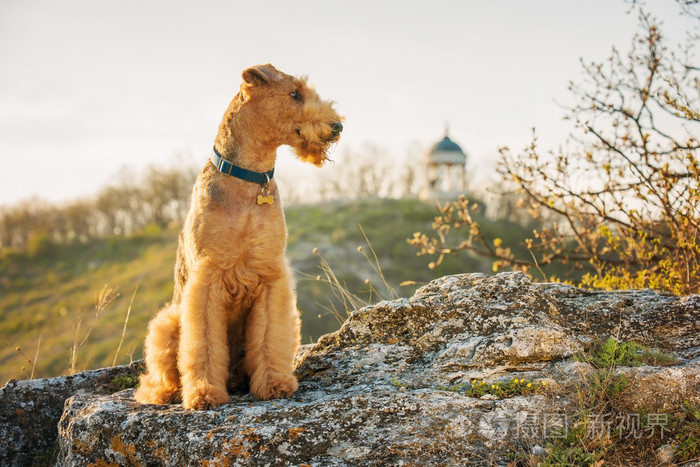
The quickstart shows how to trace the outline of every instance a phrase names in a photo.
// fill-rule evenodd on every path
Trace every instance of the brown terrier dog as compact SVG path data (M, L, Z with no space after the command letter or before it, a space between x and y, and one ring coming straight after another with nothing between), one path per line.
M285 74L267 64L246 69L242 75L244 81L225 113L216 138L211 162L207 163L194 185L190 209L180 236L175 269L174 299L150 321L145 344L146 374L142 375L134 398L141 403L166 404L181 397L183 407L189 409L213 408L228 401L228 390L235 390L248 382L253 395L261 399L290 396L298 387L293 364L300 337L300 325L291 271L284 256L287 235L282 207L273 175L277 148L281 145L291 145L300 159L321 166L327 159L328 147L339 139L343 118L337 114L330 102L322 101L306 80Z

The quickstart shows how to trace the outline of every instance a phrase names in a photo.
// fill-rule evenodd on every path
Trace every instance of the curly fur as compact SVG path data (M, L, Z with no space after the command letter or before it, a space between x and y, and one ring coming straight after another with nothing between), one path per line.
M265 399L289 396L298 388L293 363L299 340L300 323L291 271L284 255L287 233L278 190L274 178L268 188L275 201L271 205L255 203L262 186L220 173L211 163L207 163L194 184L190 210L179 238L173 299L149 323L145 345L146 371L134 396L139 403L163 404L180 400L186 409L212 408L228 401L228 390L240 389L247 384L256 398ZM332 103L322 100L305 79L286 75L269 64L247 68L242 74L243 83L225 113L215 141L216 151L237 165L260 173L274 168L277 146L290 145L300 159L320 166L328 159L327 150L339 137L342 119L334 109Z

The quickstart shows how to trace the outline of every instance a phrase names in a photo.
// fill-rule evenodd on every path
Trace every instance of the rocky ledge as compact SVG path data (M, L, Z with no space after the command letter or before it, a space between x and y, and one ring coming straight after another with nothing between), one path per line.
M81 394L98 395L107 395L123 389L124 381L131 381L143 368L143 362L136 362L131 365L82 372L74 375L47 379L8 381L0 391L0 466L48 465L56 454L58 433L57 426L63 412L65 401L72 396Z
M532 282L521 273L505 273L494 276L471 274L443 277L419 289L412 298L387 301L352 312L341 329L300 350L298 362L299 391L287 400L256 401L248 394L233 394L228 403L212 411L184 411L181 406L136 405L131 388L109 394L108 386L80 387L63 379L8 383L0 396L0 464L28 465L34 452L53 446L58 421L57 465L453 465L506 464L513 452L541 452L546 437L567 425L567 414L575 400L555 388L565 386L592 368L571 356L611 337L662 349L676 359L669 366L628 368L623 370L652 387L681 387L694 398L700 383L700 296L674 297L647 291L593 292L560 284ZM471 397L457 389L471 386L473 381L506 382L516 379L530 381L541 389L505 398L493 396ZM27 408L42 390L51 393L54 400L65 400L61 418L41 404L30 415ZM119 371L137 372L137 365Z

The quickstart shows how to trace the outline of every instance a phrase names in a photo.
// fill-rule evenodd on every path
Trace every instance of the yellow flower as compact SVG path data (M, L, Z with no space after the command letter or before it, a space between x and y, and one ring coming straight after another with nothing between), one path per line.
M492 384L491 387L491 389L495 389L496 387L496 386Z
M529 388L533 387L532 386L531 382L530 384L529 382L526 387Z
M526 381L524 379L520 379L520 383L522 384Z
M542 381L541 384L541 386L544 386L542 387L546 386L546 382L544 381Z

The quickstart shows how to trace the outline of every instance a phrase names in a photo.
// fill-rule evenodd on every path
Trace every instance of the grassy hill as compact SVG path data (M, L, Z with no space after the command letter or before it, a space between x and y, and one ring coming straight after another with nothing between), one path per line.
M179 228L166 230L151 227L127 238L112 238L63 247L56 246L30 254L5 251L0 258L0 384L10 378L40 377L54 376L80 370L125 363L142 357L142 348L147 322L172 295L172 272ZM391 294L372 266L373 256L363 234L363 229L375 252L387 283L400 296L409 296L418 286L444 274L490 270L490 261L462 256L448 259L435 272L426 268L428 258L416 257L415 250L406 244L406 239L419 230L428 231L435 213L434 207L412 200L364 200L291 207L286 210L289 234L288 254L296 274L300 309L302 313L304 342L310 342L338 328L345 312L343 305L335 296L325 280L327 271L320 266L325 259L340 283L365 301L390 298ZM104 299L96 307L100 293L105 288L119 292L114 300ZM505 229L511 236L524 235L511 227ZM399 286L403 281L415 281L411 286ZM117 354L129 309L123 341Z

